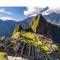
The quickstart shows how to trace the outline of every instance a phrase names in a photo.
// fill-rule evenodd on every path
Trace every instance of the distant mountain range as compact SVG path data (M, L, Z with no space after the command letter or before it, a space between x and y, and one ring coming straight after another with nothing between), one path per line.
M48 14L50 15L46 15L44 16L47 21L53 24L60 26L60 14L53 12L53 13Z
M11 35L16 24L16 22L9 20L6 21L0 20L0 36L5 36L3 35L10 36Z
M23 29L29 28L28 27L32 20L32 16L31 18L28 18L22 21L18 22L12 20L8 20L4 21L0 19L0 36L5 36L3 35L10 36L11 36L14 29L16 25L16 24L20 24Z

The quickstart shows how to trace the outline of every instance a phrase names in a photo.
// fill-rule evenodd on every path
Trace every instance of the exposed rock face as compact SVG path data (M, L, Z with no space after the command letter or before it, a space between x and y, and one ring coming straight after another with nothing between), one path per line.
M40 16L37 28L36 29L36 33L41 34L45 34L46 33L45 29L46 31L46 26L47 22L46 21L41 14Z
M46 35L46 36L51 37L51 31L52 29L51 24L49 24L41 14L39 15L37 15L32 22L32 23L30 31L34 29L36 29L35 33ZM34 26L34 28L32 28L33 24ZM36 23L37 25L38 26L35 25ZM38 21L37 22L37 20L38 20Z

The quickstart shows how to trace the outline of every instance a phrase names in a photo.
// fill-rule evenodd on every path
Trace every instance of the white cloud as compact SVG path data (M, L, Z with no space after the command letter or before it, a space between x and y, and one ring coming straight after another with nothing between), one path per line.
M36 15L41 13L43 15L48 15L50 13L47 12L49 8L47 7L43 8L37 7L27 7L27 9L28 10L24 11L24 15L29 16L36 16Z
M3 9L0 9L0 12L8 14L12 14L12 12L9 12Z
M53 9L49 9L48 12L50 13L54 12L60 14L60 8L51 8Z
M56 8L48 8L48 9L46 9L47 7L46 8L40 8L40 7L27 7L27 10L26 11L24 11L24 15L26 15L26 16L36 16L36 15L41 13L42 15L49 15L50 13L55 12L55 13L59 13L60 14L60 8L56 7ZM41 11L44 10L43 12L40 12ZM45 11L44 9L46 9Z
M28 6L26 11L24 11L24 15L29 15L36 11L36 9L32 7L29 7L28 9Z
M31 13L36 11L36 9L31 7L28 8L28 6L26 11L24 11L24 15L26 15L31 14Z
M5 16L0 16L0 19L4 20L2 21L10 20L14 20L14 18L7 16L3 17Z
M27 9L28 10L24 11L24 15L26 15L29 16L27 15L32 16L36 16L36 14L38 14L42 9L43 8L35 7L27 7Z
M60 8L56 7L57 8L50 8L46 11L42 12L43 15L48 15L54 12L55 13L60 14Z

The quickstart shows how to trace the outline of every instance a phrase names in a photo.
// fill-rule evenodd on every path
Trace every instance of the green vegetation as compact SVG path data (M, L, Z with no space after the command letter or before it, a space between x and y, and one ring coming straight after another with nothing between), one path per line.
M19 24L16 24L16 26L13 32L13 34L14 34L19 31L20 28Z
M21 34L21 36L25 42L26 43L28 43L32 45L37 46L42 50L46 52L49 51L48 47L42 44L38 37L35 33L27 32L23 33L25 34Z
M7 60L6 53L4 52L0 52L0 60Z
M49 51L48 47L44 45L40 45L40 47L39 45L40 49L44 51L44 52L48 52Z
M57 44L58 48L57 49L57 53L59 60L60 58L60 44Z
M39 22L40 16L36 16L34 20L32 22L30 28L34 31L32 32L36 32L36 28L37 28Z
M38 34L36 34L36 28L37 28L40 19L40 16L36 16L35 19L32 22L30 26L30 28L33 30L33 32L29 31L28 32L25 30L22 29L19 24L17 24L13 32L11 40L9 40L10 38L7 39L7 41L5 37L6 42L9 40L9 43L8 46L4 46L4 43L5 43L5 45L8 44L4 42L3 44L0 44L0 49L2 49L7 47L7 50L9 50L9 52L13 50L15 53L19 49L21 40L23 40L24 44L27 43L29 45L36 47L37 46L41 50L41 52L43 52L44 54L43 53L44 57L41 60L52 60L50 56L47 52L49 52L50 49L54 49L50 47L53 47L51 45L54 44L51 42L49 43L49 38L48 38L44 36L42 38L41 35L39 34L39 37ZM5 56L5 53L2 52L0 52L0 60L3 60L5 58L4 56ZM57 45L58 46L57 53L58 56L60 56L60 45ZM11 44L12 43L12 45L9 46L9 44ZM16 42L20 40L20 42ZM43 44L42 42L44 42ZM13 41L13 42L10 42ZM50 43L52 43L50 44ZM47 45L49 45L47 46ZM48 44L47 44L48 43ZM54 47L55 48L55 47ZM33 52L32 52L33 53ZM52 53L52 52L51 53ZM60 57L59 58L60 58Z
M18 37L22 38L26 44L27 43L32 44L32 45L37 46L43 51L49 51L48 47L47 46L42 44L41 41L36 34L36 29L38 25L40 19L40 15L39 15L35 17L30 26L30 28L34 31L32 32L28 31L27 33L25 30L21 29L20 25L18 23L16 26L13 32L13 33L12 37L16 39L18 39ZM33 34L33 32L34 32L34 33Z

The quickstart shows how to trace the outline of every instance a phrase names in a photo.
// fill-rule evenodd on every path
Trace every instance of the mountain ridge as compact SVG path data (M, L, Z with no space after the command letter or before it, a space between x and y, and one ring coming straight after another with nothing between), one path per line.
M44 16L41 15L41 19L40 19L41 21L40 21L40 24L37 29L38 29L38 31L41 31L37 33L39 33L52 38L54 41L60 42L59 40L60 40L60 37L59 36L60 36L60 27L58 27L57 25L52 24L46 21L46 19L44 18ZM6 35L6 36L11 36L13 31L16 25L18 23L19 25L21 25L22 28L24 29L28 29L29 26L33 20L32 21L33 17L32 18L28 18L23 21L20 22L15 22L10 20L9 21L2 21L2 20L0 20L0 36L3 36ZM38 15L37 15L38 16ZM42 19L43 18L43 19ZM45 21L45 22L44 22Z
M45 18L48 22L58 26L60 26L60 14L54 12L47 15L44 15Z

